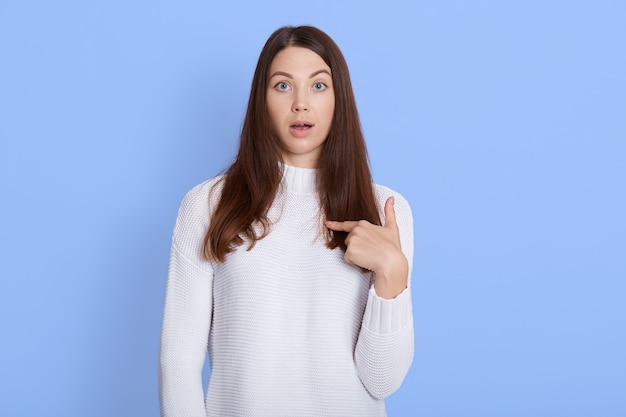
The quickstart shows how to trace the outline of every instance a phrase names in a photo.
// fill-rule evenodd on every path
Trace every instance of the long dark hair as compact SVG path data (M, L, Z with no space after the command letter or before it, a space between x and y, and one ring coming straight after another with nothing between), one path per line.
M339 221L350 220L366 220L374 224L381 224L373 189L366 148L361 128L347 65L339 48L329 36L319 29L309 26L279 28L270 36L261 52L253 78L250 96L241 134L237 158L225 173L221 197L213 213L204 241L203 249L205 258L224 262L226 254L233 251L247 239L251 250L257 240L266 236L270 230L270 223L266 215L274 199L282 177L281 166L277 163L282 160L278 145L278 140L272 132L266 101L271 63L280 51L290 46L295 46L307 48L319 55L331 69L335 99L335 107L329 135L324 143L317 166L317 190L325 218ZM345 233L324 229L327 245L331 249L339 247L345 251ZM262 233L256 234L254 225L261 225Z

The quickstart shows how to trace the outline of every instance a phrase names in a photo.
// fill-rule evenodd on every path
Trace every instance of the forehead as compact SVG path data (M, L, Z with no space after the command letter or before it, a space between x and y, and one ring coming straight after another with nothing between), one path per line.
M284 72L295 75L303 75L308 76L312 73L324 69L330 72L330 68L318 54L307 48L294 46L290 46L280 51L274 58L270 66L270 76L277 71Z

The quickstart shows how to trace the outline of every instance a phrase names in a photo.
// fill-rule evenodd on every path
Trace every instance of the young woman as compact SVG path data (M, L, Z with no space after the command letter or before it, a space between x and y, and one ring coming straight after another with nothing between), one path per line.
M320 29L304 26L281 28L271 35L261 52L254 76L237 158L224 175L198 185L187 194L182 203L174 230L164 312L160 356L160 398L162 416L385 416L384 398L399 388L412 362L414 341L410 286L413 244L412 219L408 203L393 190L373 184L346 62L336 44ZM211 374L205 398L200 375L208 348Z

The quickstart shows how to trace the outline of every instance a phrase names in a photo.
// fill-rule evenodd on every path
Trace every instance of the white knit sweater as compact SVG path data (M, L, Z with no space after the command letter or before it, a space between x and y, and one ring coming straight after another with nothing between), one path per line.
M246 243L228 256L223 264L201 260L201 250L210 215L219 198L221 183L218 178L202 183L191 190L183 200L174 229L163 319L160 356L160 396L162 416L309 416L313 417L332 416L385 416L384 398L400 386L412 362L414 341L410 286L393 300L379 298L372 287L374 276L346 263L340 249L328 250L321 236L323 221L315 189L315 170L285 166L282 185L269 212L269 218L273 221L271 232L248 251ZM375 193L381 212L387 197L393 195L402 248L409 262L409 278L412 270L413 246L412 216L406 200L388 188L375 185ZM205 398L201 379L201 372L208 347L211 375Z

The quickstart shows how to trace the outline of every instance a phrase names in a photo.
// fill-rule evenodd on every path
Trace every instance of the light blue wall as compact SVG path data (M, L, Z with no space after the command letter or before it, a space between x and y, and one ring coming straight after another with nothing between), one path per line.
M0 8L0 416L157 416L157 357L169 242L178 204L188 188L224 169L233 158L256 58L267 36L280 25L311 23L325 30L339 43L349 63L376 180L402 192L414 208L416 245L413 287L416 340L415 362L402 388L388 400L389 417L555 417L626 416L626 48L626 4L622 1L457 1L313 2L119 1L1 1Z

